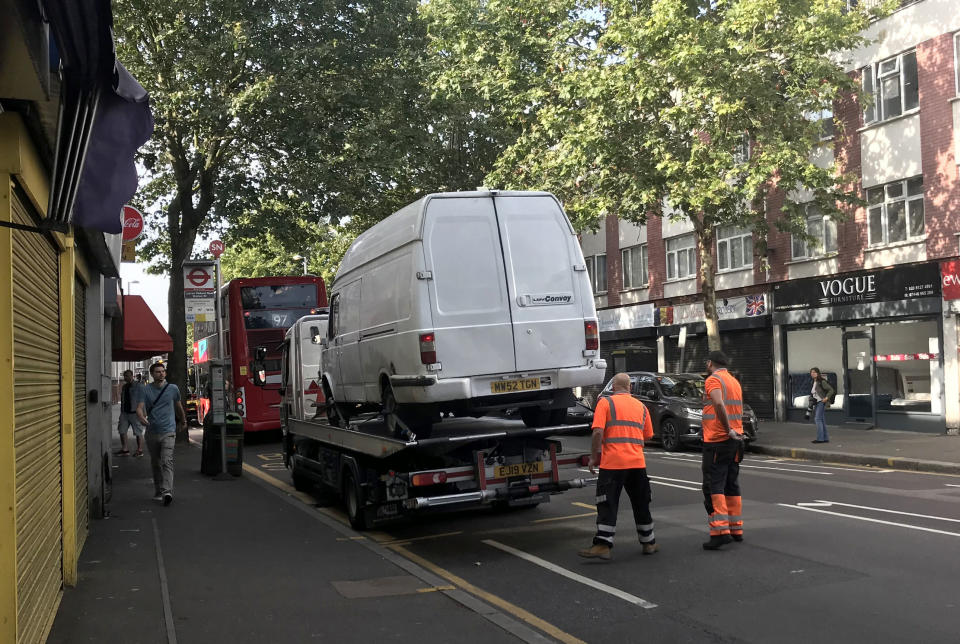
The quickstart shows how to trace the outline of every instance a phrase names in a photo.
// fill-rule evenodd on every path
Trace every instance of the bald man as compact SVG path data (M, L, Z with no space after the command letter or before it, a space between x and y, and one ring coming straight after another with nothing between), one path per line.
M653 520L650 512L651 490L646 471L643 449L645 440L653 438L653 428L650 415L644 404L631 395L629 374L619 373L613 377L611 395L602 397L596 407L593 420L592 450L589 465L592 474L599 465L596 497L597 511L597 530L592 547L579 551L579 555L586 558L610 559L614 540L619 502L621 491L625 488L631 501L639 539L644 555L656 553L659 548L655 541Z

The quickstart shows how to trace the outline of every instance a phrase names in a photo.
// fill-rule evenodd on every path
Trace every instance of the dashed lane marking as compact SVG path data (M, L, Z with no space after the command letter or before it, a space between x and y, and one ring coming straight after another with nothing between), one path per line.
M395 552L471 594L501 609L543 632L564 644L586 644L585 642L562 630L550 623L517 606L470 583L458 576L417 555L400 545L390 545L386 547Z
M656 608L658 606L653 603L619 589L578 574L545 560L494 540L486 539L483 543L513 555L564 577L619 598L630 603L646 609Z
M866 517L843 513L835 512L819 508L799 505L780 503L780 506L846 518L885 525L944 535L951 536L960 537L960 533L952 532L919 526Z
M545 518L532 521L532 523L536 524L560 521L575 519L586 517L595 517L597 512L593 511L593 512L571 515L566 516Z
M823 503L828 505L854 508L899 515L943 521L956 523L960 523L960 519L951 518L907 512L881 508L838 502L822 500L817 500L817 503Z
M660 481L655 480L651 480L651 483L657 485L664 486L691 491L701 491L700 488L696 488Z

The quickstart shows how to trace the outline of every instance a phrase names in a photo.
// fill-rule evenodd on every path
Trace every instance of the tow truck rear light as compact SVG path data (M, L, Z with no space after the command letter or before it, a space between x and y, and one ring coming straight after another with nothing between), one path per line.
M590 455L584 455L580 456L579 461L580 466L588 466L589 464L590 459Z
M435 341L435 334L432 332L419 335L420 355L422 364L428 365L437 363L437 357Z
M598 325L596 321L588 320L584 322L586 350L599 350L599 344Z
M412 478L412 486L426 486L445 483L447 479L447 474L443 470L438 472L428 472L415 474Z

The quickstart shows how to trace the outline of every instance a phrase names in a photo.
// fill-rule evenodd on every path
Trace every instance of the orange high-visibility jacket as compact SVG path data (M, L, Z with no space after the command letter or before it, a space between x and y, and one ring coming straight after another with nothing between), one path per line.
M719 389L721 391L730 427L740 434L743 434L742 421L743 412L742 391L739 382L725 369L719 369L706 379L705 388L705 401L702 417L703 441L708 443L725 441L729 438L721 421L717 416L713 402L710 396L712 391Z
M644 441L653 438L653 428L650 415L644 404L627 393L620 393L602 397L595 408L592 429L603 429L600 469L622 469L645 468L645 460L643 450Z

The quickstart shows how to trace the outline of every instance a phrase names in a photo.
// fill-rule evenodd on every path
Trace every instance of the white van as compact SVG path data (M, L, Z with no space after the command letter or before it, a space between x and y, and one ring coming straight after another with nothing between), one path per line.
M393 432L401 436L404 423L423 437L442 413L478 416L516 407L527 426L559 424L574 401L573 387L602 384L606 365L599 355L598 323L590 283L576 234L555 196L542 192L481 191L430 195L396 212L360 235L346 252L331 290L329 322L323 355L323 385L330 422L339 423L360 412L381 408Z

